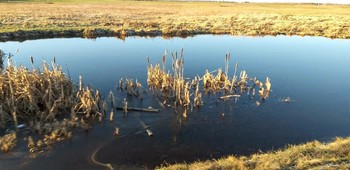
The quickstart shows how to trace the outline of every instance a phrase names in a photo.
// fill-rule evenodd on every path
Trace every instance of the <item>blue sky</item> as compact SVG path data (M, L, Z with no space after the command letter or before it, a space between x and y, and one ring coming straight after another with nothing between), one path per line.
M350 0L224 0L227 1L244 2L244 1L255 2L287 2L298 3L302 2L315 3L328 3L345 4L350 4Z

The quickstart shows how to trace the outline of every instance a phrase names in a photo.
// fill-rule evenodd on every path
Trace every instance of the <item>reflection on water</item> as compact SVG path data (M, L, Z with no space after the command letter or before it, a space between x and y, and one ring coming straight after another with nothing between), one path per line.
M185 60L185 77L192 78L198 74L202 76L207 68L210 72L225 65L225 53L231 52L230 71L231 75L236 62L239 62L239 68L247 70L250 76L263 80L267 75L272 79L272 91L268 100L261 101L245 95L237 100L218 101L215 95L205 96L206 105L187 113L187 119L183 119L182 113L176 113L168 108L158 113L129 112L127 117L123 116L122 111L117 112L114 123L107 121L96 124L88 134L76 132L71 142L66 141L56 146L52 150L32 160L22 152L26 147L20 147L11 154L0 154L0 165L13 169L60 169L77 167L81 168L106 169L90 160L92 153L98 149L95 155L96 160L102 163L109 163L121 167L153 167L162 163L187 162L215 158L231 154L238 155L247 155L261 150L265 151L283 147L287 144L295 144L312 140L328 141L336 136L350 136L349 126L350 121L349 88L350 81L348 77L350 60L350 40L334 40L316 37L240 37L203 35L185 39L176 38L172 39L131 37L124 41L114 38L99 38L95 40L74 38L70 39L55 39L0 43L0 49L13 53L18 49L18 53L13 57L17 64L30 65L29 56L34 56L35 64L44 59L49 60L55 57L58 64L68 67L71 76L76 82L80 74L84 77L84 81L101 90L105 97L110 90L115 90L120 78L135 78L145 86L147 77L147 56L154 62L160 61L165 49L171 52L184 48ZM157 99L147 94L142 101L138 99L130 99L129 105L136 107L159 107ZM117 125L120 130L119 138L115 138L112 133ZM143 123L155 134L148 138ZM119 98L124 98L123 94L119 93Z

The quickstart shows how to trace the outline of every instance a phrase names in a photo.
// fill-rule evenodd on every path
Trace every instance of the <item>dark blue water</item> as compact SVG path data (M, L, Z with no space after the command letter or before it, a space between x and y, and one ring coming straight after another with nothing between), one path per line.
M106 122L94 126L88 135L76 134L71 143L64 142L54 147L54 149L34 159L29 158L24 154L16 157L20 149L16 153L0 156L6 160L0 162L10 169L60 169L77 167L82 168L105 169L91 162L91 154L99 147L96 157L99 161L126 168L154 167L162 163L187 162L217 158L228 155L248 155L259 150L266 151L280 148L290 144L296 144L314 140L328 141L337 136L350 136L350 110L350 77L350 40L343 40L314 37L291 37L287 36L267 37L241 37L201 35L186 39L176 38L171 39L131 37L123 41L115 38L79 39L81 38L36 40L21 42L12 42L0 43L0 49L6 52L20 51L12 58L18 63L30 67L29 56L33 56L36 66L40 65L41 60L50 60L55 56L57 63L62 64L66 73L68 68L72 79L77 81L79 75L84 76L84 82L101 91L105 97L110 90L114 90L120 78L137 78L146 88L147 68L147 56L153 63L161 61L161 57L166 49L170 52L184 50L185 62L185 77L193 78L196 74L203 75L206 69L211 71L224 66L225 53L230 52L231 56L229 71L232 75L235 63L239 62L239 70L246 69L249 76L264 80L267 76L271 78L273 91L268 99L258 106L254 103L259 99L252 99L246 96L242 97L237 103L233 101L217 102L215 97L209 97L204 106L188 114L187 120L182 119L182 114L176 114L171 108L156 114L133 112L124 118L121 112L117 114L116 121L112 123ZM157 107L155 99L148 95L142 103L137 98L129 102L133 105L144 107L152 106ZM143 122L152 128L154 136L149 138L139 122ZM120 127L121 135L117 140L112 136L113 130L116 126ZM280 102L287 97L292 99L291 103Z

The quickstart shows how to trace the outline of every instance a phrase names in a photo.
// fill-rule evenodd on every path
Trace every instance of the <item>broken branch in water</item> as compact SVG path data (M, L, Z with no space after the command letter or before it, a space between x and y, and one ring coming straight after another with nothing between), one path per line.
M221 100L225 100L231 98L238 98L242 96L240 95L227 95L225 96L221 96L220 98Z
M143 108L131 107L127 107L127 110L130 111L134 111L149 112L160 112L160 109L155 109L151 107L147 108ZM117 110L123 110L126 108L124 107L116 107Z

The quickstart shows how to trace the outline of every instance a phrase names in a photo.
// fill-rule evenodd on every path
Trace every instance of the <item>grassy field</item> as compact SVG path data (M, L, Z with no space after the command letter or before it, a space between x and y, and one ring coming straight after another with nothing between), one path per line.
M252 169L263 170L286 169L317 169L321 170L328 169L350 169L350 138L337 138L332 142L327 144L323 144L317 141L307 143L302 145L290 146L286 149L267 153L260 153L252 155L248 157L239 157L231 156L215 160L210 160L203 162L198 162L190 164L185 164L166 165L162 167L158 167L158 169L167 170L175 170L198 169L204 170L208 169L228 169L243 170Z
M89 0L85 1L81 0L55 0L53 1L33 0L31 1L0 1L0 40L5 40L19 38L37 38L67 36L82 36L86 37L107 36L116 36L143 35L156 36L161 35L166 37L179 36L186 36L198 34L221 34L244 35L302 35L321 36L335 38L350 38L350 5L323 5L319 6L312 4L272 4L205 2L191 2L139 1L104 0L105 1Z

